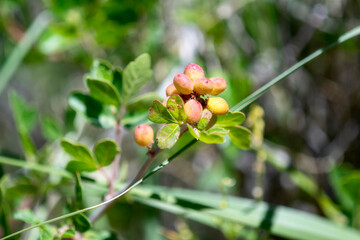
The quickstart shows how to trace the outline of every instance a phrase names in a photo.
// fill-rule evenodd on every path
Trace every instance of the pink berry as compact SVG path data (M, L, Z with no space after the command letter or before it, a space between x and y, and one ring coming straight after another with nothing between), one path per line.
M166 89L166 96L170 96L172 95L179 94L178 90L176 89L173 83L171 83Z
M153 143L154 135L153 129L149 125L145 124L141 124L136 127L134 133L134 137L137 144L144 147L150 146Z
M186 119L189 123L196 123L200 121L202 114L202 105L197 101L192 99L185 103L184 108L185 115Z
M191 94L193 90L193 82L184 74L177 74L174 78L173 82L175 87L179 93L186 95Z
M224 91L226 89L227 85L226 81L223 78L219 77L213 77L215 78L210 78L210 79L213 83L214 86L211 92L209 93L212 95L217 95Z
M194 88L195 92L196 92L201 95L205 94L209 94L213 89L214 84L213 83L210 79L204 78L198 78L193 81L194 83Z
M185 67L184 74L190 78L193 81L198 78L203 78L204 76L204 72L202 68L198 65L193 63L190 63Z

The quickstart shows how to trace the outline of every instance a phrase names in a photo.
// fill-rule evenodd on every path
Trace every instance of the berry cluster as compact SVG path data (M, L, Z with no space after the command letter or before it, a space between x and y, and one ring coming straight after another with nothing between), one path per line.
M183 104L177 106L183 109L185 116L184 120L180 124L186 123L198 128L199 129L204 129L209 123L213 115L222 115L227 113L229 109L227 102L222 97L208 97L208 95L216 96L225 90L227 86L226 81L220 77L206 78L203 70L198 64L191 63L186 66L184 73L177 74L174 78L172 83L166 89L166 97L163 102L163 106L171 112L173 106L168 103L169 99L174 101L173 96L175 95L179 96ZM150 146L153 142L153 132L150 126L141 123L135 130L135 141L141 146ZM205 124L201 120L205 119Z

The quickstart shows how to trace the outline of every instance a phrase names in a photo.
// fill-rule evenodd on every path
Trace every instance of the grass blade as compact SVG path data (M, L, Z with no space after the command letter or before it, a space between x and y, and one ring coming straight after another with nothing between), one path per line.
M360 33L360 26L358 26L353 29L340 36L337 40L323 48L319 49L305 58L298 62L288 69L273 79L257 90L244 99L233 107L232 106L231 111L240 111L252 103L256 100L270 88L306 64L310 62L331 48L346 41L359 35Z
M23 59L30 49L32 45L33 45L43 32L51 21L52 19L48 12L44 12L40 13L26 32L24 36L19 43L12 52L10 56L4 64L0 71L0 96L4 89L14 73L21 63Z

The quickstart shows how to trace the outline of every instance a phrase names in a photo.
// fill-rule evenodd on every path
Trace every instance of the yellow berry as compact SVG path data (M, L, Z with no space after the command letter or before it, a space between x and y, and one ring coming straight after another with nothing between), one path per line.
M154 135L153 129L149 125L145 124L141 124L136 127L134 133L134 137L137 144L144 147L150 146L153 143Z
M229 107L227 103L223 98L219 97L212 97L214 98L209 98L207 103L207 107L213 114L218 115L222 115L227 113L229 109Z

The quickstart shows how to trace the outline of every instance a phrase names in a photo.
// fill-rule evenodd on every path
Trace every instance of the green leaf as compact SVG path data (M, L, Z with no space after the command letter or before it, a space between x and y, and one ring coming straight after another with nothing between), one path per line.
M36 224L41 221L30 209L23 209L25 210L20 210L15 213L14 215L14 219L19 220L20 220L29 224Z
M170 97L167 102L167 107L166 107L168 110L177 121L181 121L185 120L184 103L182 99L179 95L174 95Z
M85 232L91 228L91 224L90 222L84 213L82 213L73 217L73 222L76 230L80 232Z
M89 77L99 79L103 79L112 82L113 78L112 66L111 65L109 62L102 59L95 59L93 62L91 70L89 74Z
M241 149L249 149L251 144L251 141L250 136L251 132L246 128L241 126L237 126L235 127L226 127L230 132L229 131L229 136L233 144L237 147Z
M60 237L61 239L68 238L74 238L76 233L74 229L67 229Z
M66 169L67 171L75 173L76 171L83 172L92 172L97 170L98 169L96 163L92 162L85 162L77 160L72 160L67 164Z
M66 153L67 152L70 155L76 160L88 163L92 163L91 162L95 163L95 161L92 156L91 153L87 147L87 146L84 145L79 143L75 143L70 141L66 139L62 139L61 144L61 145Z
M43 117L41 122L42 132L46 139L47 139L50 141L54 141L62 137L62 129L60 123L55 119L49 116L44 116L46 117Z
M224 143L225 141L224 137L223 137L219 135L214 134L210 134L206 132L200 132L200 136L199 140L205 143L209 144Z
M205 132L208 134L223 135L225 135L229 133L230 131L227 129L220 127L213 127L209 129Z
M76 170L75 175L75 194L75 201L74 205L75 209L79 209L83 208L83 189L81 181L81 177L78 170L77 172Z
M157 93L153 92L149 92L151 93L144 94L134 98L130 99L129 102L127 106L127 110L130 112L142 111L146 111L151 107L154 100L160 99L160 97Z
M197 123L197 127L200 131L201 130L205 129L208 124L210 120L206 118L201 118L199 122Z
M98 163L101 165L99 166L107 166L112 163L115 157L119 152L121 150L119 150L115 141L107 139L106 139L99 141L95 146L94 150L94 154Z
M35 125L36 121L36 116L37 114L35 109L31 106L27 104L23 98L19 96L16 92L12 91L9 96L10 98L10 102L14 117L16 125L22 146L27 160L33 162L34 162L36 158L35 153L36 155L36 149L34 144L31 139L30 134Z
M102 80L90 78L86 78L86 82L90 92L90 95L97 100L105 104L119 106L121 103L121 99L119 94L117 90L114 85L110 82Z
M34 127L36 122L36 118L37 114L35 108L26 103L27 102L14 91L13 90L10 94L10 100L11 106L16 124L18 131L23 134L30 134L30 133Z
M200 136L200 133L198 129L194 127L189 124L187 124L188 129L190 133L195 139L199 140Z
M123 70L119 67L115 67L113 70L113 82L112 82L115 87L119 93L122 93L123 91Z
M53 240L54 238L54 233L53 233L51 228L47 225L40 227L40 240Z
M174 118L164 106L160 101L154 99L152 107L149 110L149 114L148 116L149 120L155 123L171 123L171 122L175 123L178 122Z
M138 92L141 87L150 79L152 75L151 64L151 60L149 55L147 54L142 54L133 61L128 64L124 70L123 75L123 94L122 94L124 102L127 103L130 98L130 97L134 95L134 93Z
M156 138L158 146L160 149L170 148L175 145L180 135L180 126L177 124L167 124L158 130Z
M232 112L230 111L226 113L227 114L217 116L217 120L216 125L225 127L230 126L234 126L242 124L245 119L245 114L241 112Z
M69 96L68 100L70 107L85 117L91 124L105 128L114 128L116 121L116 119L109 106L103 106L100 102L88 95L84 94L80 92L74 92Z

